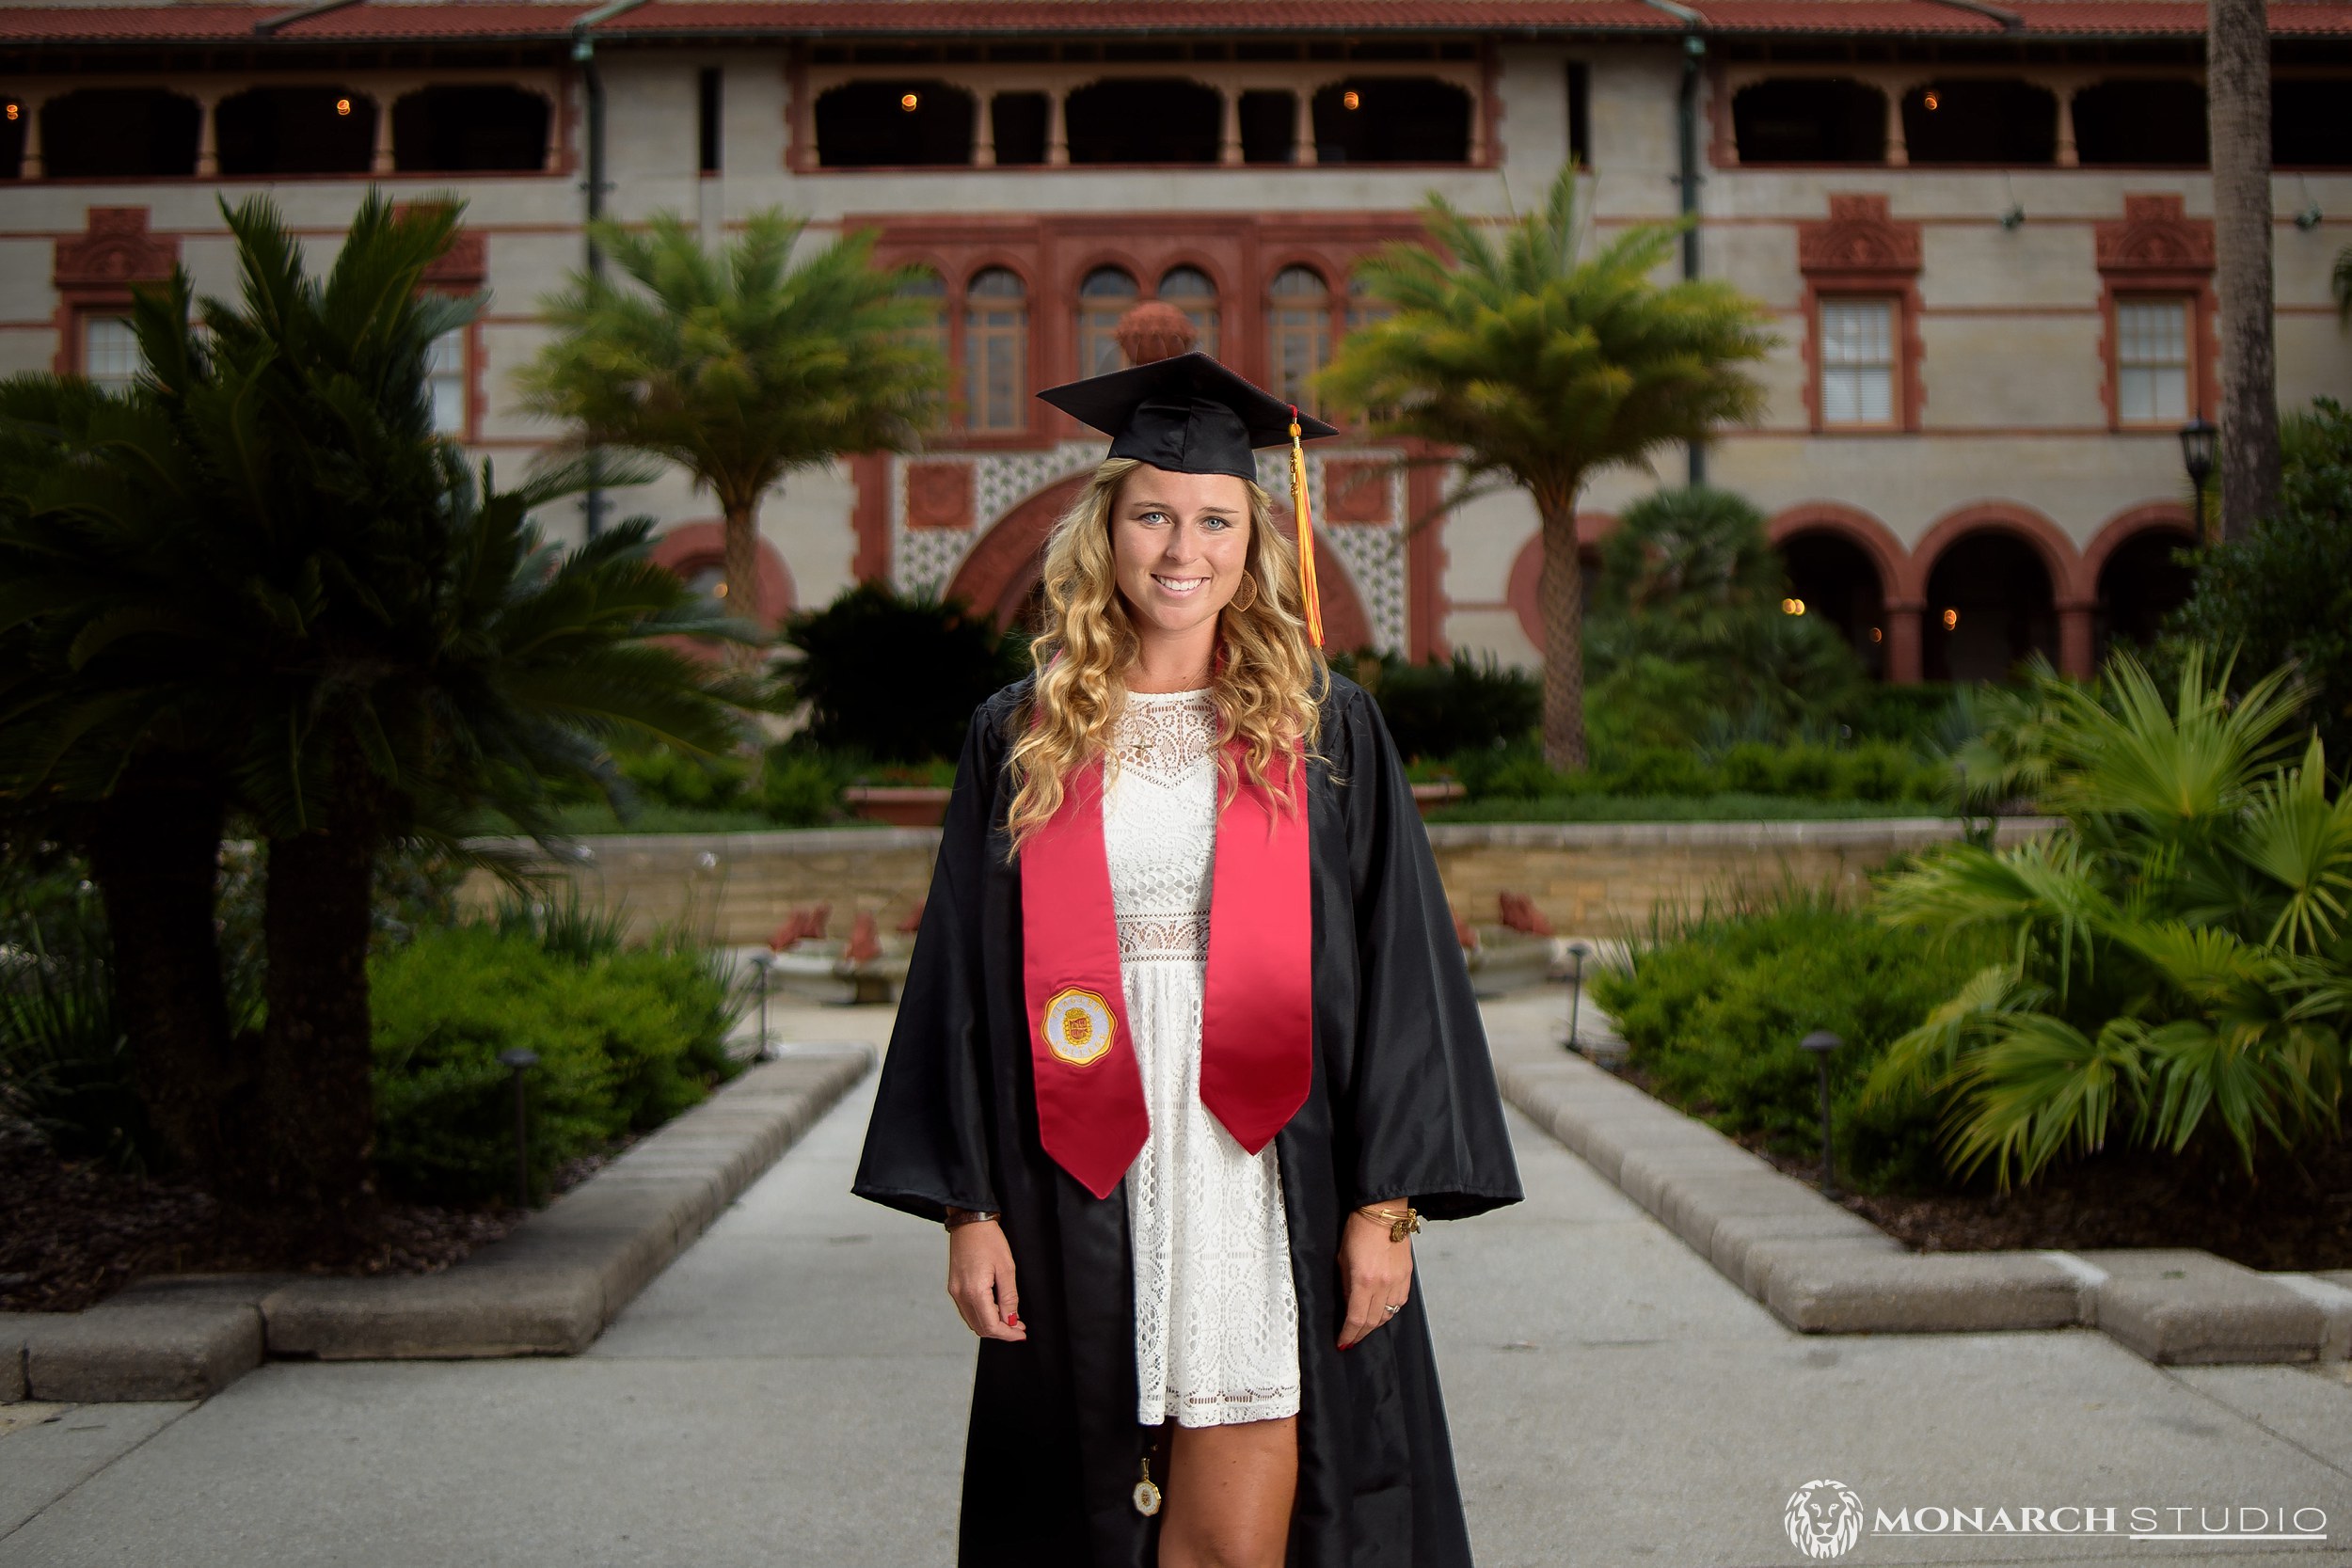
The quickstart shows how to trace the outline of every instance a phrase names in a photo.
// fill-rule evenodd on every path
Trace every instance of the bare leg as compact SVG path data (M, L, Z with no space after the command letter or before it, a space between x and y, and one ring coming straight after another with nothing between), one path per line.
M1231 1425L1172 1429L1158 1568L1282 1568L1297 1474L1296 1420L1295 1417Z

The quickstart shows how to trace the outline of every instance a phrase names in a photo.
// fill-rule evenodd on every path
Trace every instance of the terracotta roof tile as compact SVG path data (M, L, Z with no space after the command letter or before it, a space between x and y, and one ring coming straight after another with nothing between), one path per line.
M1683 25L1673 14L1643 0L649 0L597 29L610 38L733 34L973 35L1017 33L1397 31L1469 34L1522 30L1672 33ZM561 38L591 0L364 0L277 29L280 40L352 42ZM1686 0L1712 32L1867 36L1997 37L2007 29L1997 18L1947 0ZM251 37L254 24L295 10L290 0L259 4L0 7L0 44L220 41ZM2204 32L2203 0L1991 0L1990 9L2016 13L2028 36L2194 38ZM2274 35L2352 37L2352 0L2273 0L2267 11Z

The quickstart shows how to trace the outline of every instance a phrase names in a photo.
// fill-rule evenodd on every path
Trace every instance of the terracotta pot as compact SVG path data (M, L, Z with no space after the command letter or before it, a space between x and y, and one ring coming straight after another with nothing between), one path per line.
M951 789L941 786L852 786L843 789L843 802L859 817L902 827L935 827L941 824Z

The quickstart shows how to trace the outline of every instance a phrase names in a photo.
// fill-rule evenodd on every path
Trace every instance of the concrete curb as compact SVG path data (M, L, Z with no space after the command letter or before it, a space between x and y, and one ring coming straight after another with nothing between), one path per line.
M494 1245L438 1275L359 1277L185 1275L144 1281L85 1313L0 1315L0 1394L72 1402L196 1400L219 1391L268 1356L345 1360L571 1354L587 1347L644 1286L874 1067L874 1052L862 1046L803 1052L754 1067L700 1106L679 1117Z
M1793 1329L1811 1333L1953 1332L2095 1326L2150 1361L2168 1364L2234 1364L2352 1357L2352 1273L2263 1274L2201 1251L2157 1249L1918 1254L1706 1125L1555 1045L1543 1057L1497 1063L1503 1096Z

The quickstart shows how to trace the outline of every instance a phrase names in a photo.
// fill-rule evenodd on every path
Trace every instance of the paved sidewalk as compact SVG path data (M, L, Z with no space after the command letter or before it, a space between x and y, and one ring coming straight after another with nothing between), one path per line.
M872 1094L870 1079L759 1182L579 1358L490 1363L270 1364L202 1406L87 1406L0 1437L0 1568L389 1568L393 1565L928 1568L949 1563L973 1348L944 1297L940 1233L847 1195ZM2136 1543L2122 1539L1867 1537L1836 1560L1852 1564L2101 1562L2211 1568L2255 1560L2352 1565L2352 1386L2333 1368L2158 1369L2092 1331L1811 1339L1789 1332L1595 1173L1514 1114L1529 1202L1465 1225L1432 1227L1419 1247L1479 1560L1486 1568L1799 1563L1780 1527L1788 1493L1817 1478L1845 1481L1870 1511L1927 1506L2320 1507L2328 1513L2325 1544ZM1560 995L1489 1007L1501 1053L1542 1051ZM886 1012L792 1011L800 1038L881 1038Z

